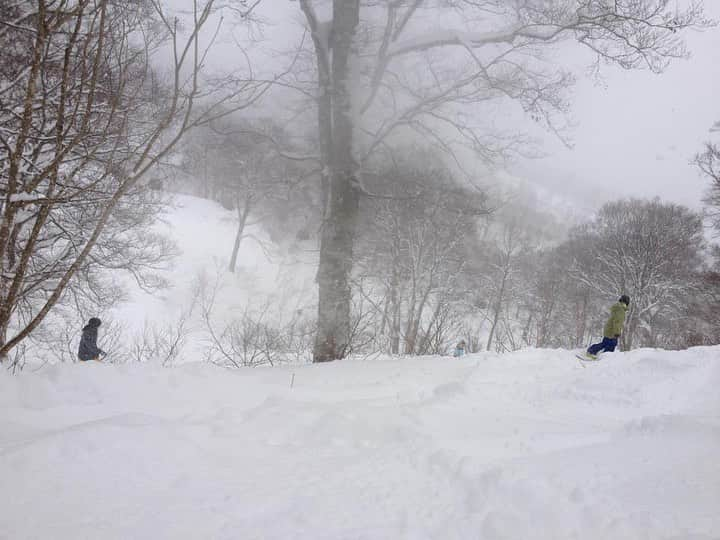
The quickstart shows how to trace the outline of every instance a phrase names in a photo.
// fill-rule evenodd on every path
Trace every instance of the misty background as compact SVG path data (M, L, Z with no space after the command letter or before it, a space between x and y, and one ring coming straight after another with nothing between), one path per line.
M720 538L720 164L720 0L0 0L0 538L103 538L624 539L707 540Z
M231 367L384 354L446 354L462 339L471 351L548 347L581 348L598 338L610 304L622 293L633 298L621 346L678 348L719 342L720 332L717 245L717 97L720 93L718 3L650 0L625 5L600 1L426 2L235 1L231 2L152 1L135 5L67 4L67 20L26 0L2 7L4 56L1 64L2 180L0 354L15 367L34 357L74 362L79 329L90 316L101 316L109 361L203 359ZM40 33L31 29L43 19L48 27Z

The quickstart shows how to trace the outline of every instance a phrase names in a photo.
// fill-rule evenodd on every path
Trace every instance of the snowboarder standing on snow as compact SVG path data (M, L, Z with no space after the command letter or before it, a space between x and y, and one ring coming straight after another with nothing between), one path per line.
M454 357L460 357L465 355L465 350L466 344L465 340L461 340L456 346L454 351L453 354Z
M101 356L105 356L107 354L97 346L98 329L101 324L101 320L93 317L83 329L78 352L78 358L82 361L88 361L92 360L99 361Z
M615 350L619 338L622 332L626 314L630 300L628 295L622 295L617 303L612 306L610 310L611 314L604 328L603 340L599 343L591 345L586 352L587 357L593 359L597 359L598 353L603 351L612 352Z

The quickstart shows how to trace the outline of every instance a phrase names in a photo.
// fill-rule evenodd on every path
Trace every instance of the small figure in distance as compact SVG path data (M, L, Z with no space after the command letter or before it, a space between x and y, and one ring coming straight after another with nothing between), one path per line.
M107 354L97 346L98 329L101 324L101 320L94 317L89 320L87 325L83 329L78 351L78 358L82 361L88 361L92 360L96 361L100 361L100 357L103 357Z
M611 307L611 314L604 328L604 335L603 340L599 343L591 345L586 351L586 355L589 359L596 360L599 353L604 351L613 352L615 349L622 332L626 314L630 300L629 296L624 294L620 297L618 302Z
M466 344L465 340L460 340L456 346L454 350L453 355L455 357L460 357L465 355Z

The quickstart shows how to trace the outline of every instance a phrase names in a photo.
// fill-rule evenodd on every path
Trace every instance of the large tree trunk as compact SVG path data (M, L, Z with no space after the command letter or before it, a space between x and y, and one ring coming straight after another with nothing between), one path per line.
M356 28L359 20L359 0L333 0L332 44L332 149L329 159L330 172L326 214L321 235L320 258L317 278L319 288L318 327L313 358L314 362L322 362L343 358L350 352L350 312L351 300L350 277L352 266L355 223L358 210L358 192L355 186L357 167L352 151L353 123L350 95L349 65Z

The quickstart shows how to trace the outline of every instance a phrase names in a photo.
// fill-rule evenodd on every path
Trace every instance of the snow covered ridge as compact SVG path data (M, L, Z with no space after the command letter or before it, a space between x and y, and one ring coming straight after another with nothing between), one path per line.
M0 377L0 538L347 539L714 539L720 536L720 346L673 352L646 349L612 354L583 369L570 351L531 349L503 355L484 353L460 358L432 357L342 361L329 364L228 371L203 362L166 368L153 364L106 365L93 363L49 366L39 371Z

